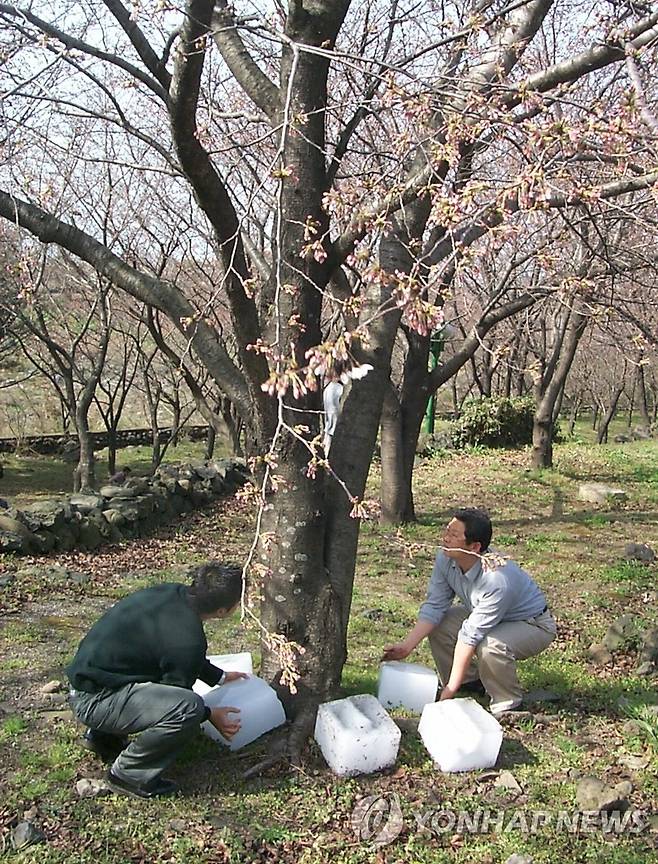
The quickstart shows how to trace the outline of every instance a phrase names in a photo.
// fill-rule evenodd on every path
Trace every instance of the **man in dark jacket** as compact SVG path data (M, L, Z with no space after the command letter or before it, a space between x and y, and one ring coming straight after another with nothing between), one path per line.
M176 783L160 776L203 721L208 720L226 737L232 737L240 727L236 708L208 708L191 688L198 677L211 687L247 676L239 672L224 672L206 660L207 645L202 622L210 618L225 618L233 612L240 600L242 588L241 569L212 562L194 569L191 587L175 583L161 584L135 592L119 601L99 619L82 641L67 672L71 685L70 703L75 716L90 728L85 737L87 746L108 761L114 760L108 772L108 780L113 788L145 799L172 794L177 790ZM141 733L129 744L126 735Z

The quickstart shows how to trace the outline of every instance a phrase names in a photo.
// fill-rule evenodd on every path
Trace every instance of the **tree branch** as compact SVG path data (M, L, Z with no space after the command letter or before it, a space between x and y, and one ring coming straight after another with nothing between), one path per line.
M200 358L221 387L248 417L252 409L242 375L217 339L215 332L197 312L180 291L172 284L149 276L136 270L88 234L74 226L64 222L39 207L0 190L0 215L13 223L25 228L43 243L56 243L89 264L101 275L137 299L162 311L191 342Z
M28 22L36 27L44 34L61 42L66 48L81 51L86 54L107 62L124 70L144 84L166 104L168 98L167 89L133 64L116 55L97 48L60 30L27 10L7 4L0 3L0 13ZM33 38L29 32L21 27L21 31L29 38Z
M189 0L186 9L186 15L178 44L170 93L171 98L170 113L173 136L181 165L194 190L196 200L209 219L219 244L219 250L226 275L225 286L230 306L242 366L247 374L247 381L253 402L250 411L242 416L252 416L254 408L258 407L261 420L269 424L273 404L261 390L261 384L267 379L269 372L266 359L262 354L247 349L256 343L260 335L257 311L254 301L245 292L244 285L250 278L237 214L223 182L214 167L209 155L200 142L196 118L202 72L205 58L205 41L208 34L214 3L210 0Z
M171 83L171 76L143 33L126 8L119 0L103 0L104 4L110 11L126 34L146 67L161 85L164 91L168 91Z
M212 37L226 64L239 85L256 106L262 110L272 123L276 123L280 108L280 90L259 67L249 52L237 30L237 24L226 0L218 0L212 19Z

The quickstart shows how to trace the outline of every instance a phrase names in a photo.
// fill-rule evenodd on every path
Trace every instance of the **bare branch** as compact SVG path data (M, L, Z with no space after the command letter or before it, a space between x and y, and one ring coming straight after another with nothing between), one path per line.
M263 111L272 123L276 123L280 108L280 90L259 67L247 49L237 30L237 24L226 0L219 0L212 18L212 37L224 60L235 79L252 102Z
M25 9L8 4L0 3L0 14L13 17L28 22L39 29L44 34L61 42L67 49L78 50L88 55L110 63L122 69L143 83L166 104L168 98L167 90L157 81L130 62L119 56L102 50L62 31ZM34 36L30 31L19 25L18 29L25 35L35 41Z

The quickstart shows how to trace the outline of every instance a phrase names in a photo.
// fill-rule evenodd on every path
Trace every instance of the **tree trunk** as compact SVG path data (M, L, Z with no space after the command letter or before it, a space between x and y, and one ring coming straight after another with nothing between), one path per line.
M573 436L576 422L577 422L580 406L582 402L582 397L578 395L574 397L572 404L569 421L568 432L569 436Z
M538 401L533 422L533 435L532 466L536 468L551 468L553 463L553 420L556 401L571 368L579 342L585 330L588 319L583 313L572 310L569 330L562 332L562 350L557 363L553 365L553 370L550 382L542 381L543 394Z
M639 404L643 425L648 429L651 425L651 419L648 404L644 365L639 365L638 370L639 400Z
M89 404L91 400L81 399L76 407L76 426L80 450L79 461L73 473L73 488L74 492L89 490L93 489L95 485L95 460L91 435L89 430L88 417Z
M207 461L212 459L214 451L216 438L216 432L213 426L211 424L208 428L207 436L206 440L205 457Z
M612 394L610 403L608 409L599 426L597 437L597 444L608 443L608 432L610 424L615 415L618 403L621 396L624 391L625 383L623 380L615 389Z
M111 476L116 472L117 468L116 464L117 450L117 442L116 427L112 426L107 429L108 443L108 474Z

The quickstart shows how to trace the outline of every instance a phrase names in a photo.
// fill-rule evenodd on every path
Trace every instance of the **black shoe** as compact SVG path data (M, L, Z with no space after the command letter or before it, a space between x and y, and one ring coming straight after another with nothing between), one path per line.
M179 790L178 784L172 780L159 777L143 785L138 785L122 779L114 774L110 768L107 775L108 783L115 791L143 799L151 799L159 797L164 797L176 794Z
M460 690L466 692L471 693L475 695L486 695L486 691L483 684L482 684L481 680L477 679L476 680L465 682L461 685Z
M125 749L128 743L127 737L99 731L98 730L88 729L83 736L83 746L100 757L103 762L110 763Z

